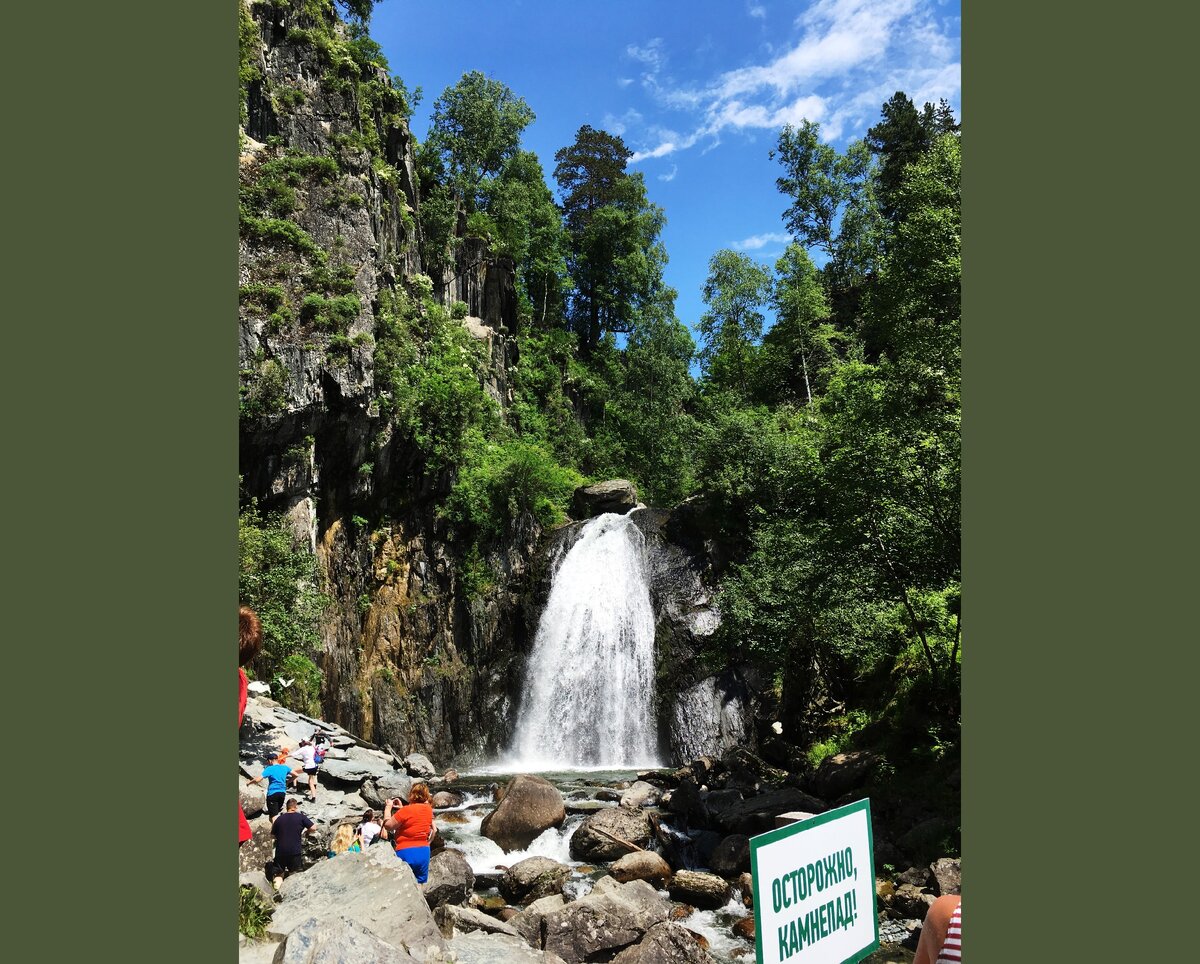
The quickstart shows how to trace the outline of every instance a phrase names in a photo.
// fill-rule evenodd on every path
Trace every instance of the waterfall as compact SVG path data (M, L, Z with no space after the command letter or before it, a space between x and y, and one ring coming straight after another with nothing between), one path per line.
M522 704L517 721L512 754L514 768L539 772L572 768L626 768L658 765L657 730L654 720L655 620L649 592L643 535L628 515L607 513L588 521L556 571L528 662Z

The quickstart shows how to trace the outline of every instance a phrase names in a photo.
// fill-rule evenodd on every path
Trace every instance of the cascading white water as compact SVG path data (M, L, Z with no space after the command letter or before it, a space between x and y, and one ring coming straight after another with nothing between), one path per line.
M618 768L659 766L654 718L655 624L647 577L643 535L630 516L607 513L588 521L555 574L546 608L542 613L527 668L524 696L516 727L511 766L528 771L607 767Z

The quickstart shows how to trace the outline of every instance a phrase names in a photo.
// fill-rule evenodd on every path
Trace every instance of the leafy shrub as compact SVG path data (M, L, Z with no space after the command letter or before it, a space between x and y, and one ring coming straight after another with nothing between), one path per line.
M239 932L252 940L259 940L265 936L267 927L273 916L274 906L253 886L247 885L239 887Z
M261 365L256 374L251 374L249 383L242 386L241 412L243 416L252 418L275 414L283 410L286 404L287 372L276 360L267 360Z
M469 312L469 307L465 302L459 301L454 301L450 307L451 318L455 320L460 320L466 317Z
M290 526L281 515L263 515L253 501L239 514L239 600L257 611L263 627L263 649L248 668L256 677L270 682L280 678L293 681L289 687L273 686L273 697L293 709L307 713L319 712L321 673L311 657L320 647L319 621L329 599L319 590L320 580L316 558L304 548L298 547Z

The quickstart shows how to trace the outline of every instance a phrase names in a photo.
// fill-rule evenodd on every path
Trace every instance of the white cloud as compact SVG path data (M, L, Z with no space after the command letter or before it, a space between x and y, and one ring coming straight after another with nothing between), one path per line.
M780 44L778 56L721 73L704 85L678 86L665 80L660 72L668 57L661 38L627 48L628 56L648 66L641 82L659 105L694 115L691 134L645 130L643 137L654 146L637 151L631 161L667 156L704 140L710 150L724 131L774 130L806 120L821 123L824 139L836 142L846 131L860 135L879 118L879 107L897 90L905 90L917 105L943 97L955 103L961 86L961 69L957 59L957 20L945 21L937 13L938 0L819 0L795 20L796 35ZM750 0L747 9L766 9Z
M740 241L731 242L731 248L738 251L756 251L772 244L786 244L792 240L788 233L768 232L762 234L754 235Z
M676 177L678 170L678 165L673 165L669 173L657 175L657 179L664 182L670 182Z
M618 86L622 88L626 88L633 83L633 78L618 78L616 82Z
M766 9L762 4L747 3L747 12L750 17L760 19L765 19L766 15Z

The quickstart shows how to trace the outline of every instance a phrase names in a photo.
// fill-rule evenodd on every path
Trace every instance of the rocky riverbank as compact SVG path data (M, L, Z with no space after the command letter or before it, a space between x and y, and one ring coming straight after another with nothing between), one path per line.
M241 939L241 961L285 961L303 964L335 952L342 961L654 962L753 961L755 923L749 861L749 837L771 827L782 812L820 813L831 805L745 750L695 760L685 767L629 773L517 775L443 773L412 747L376 747L336 725L287 710L269 699L255 696L248 704L240 745L239 794L254 834L240 852L241 886L255 888L274 910L261 940ZM320 771L318 799L300 804L319 829L306 841L305 870L286 879L276 903L262 871L272 847L263 789L246 779L259 774L266 758L321 733L332 747ZM378 810L389 795L405 794L416 778L432 787L438 829L428 883L421 887L385 845L327 860L327 844L338 824L357 821L368 807ZM959 861L946 858L877 876L882 949L874 961L909 961L925 910L938 894L959 892ZM842 759L808 782L852 794L861 761ZM897 858L896 845L877 832L876 850Z

